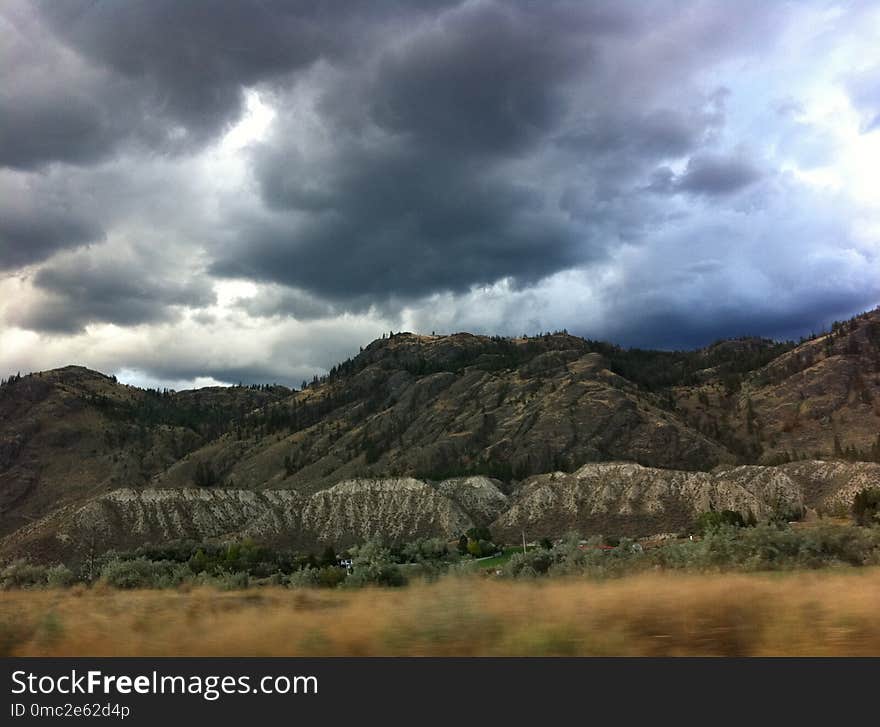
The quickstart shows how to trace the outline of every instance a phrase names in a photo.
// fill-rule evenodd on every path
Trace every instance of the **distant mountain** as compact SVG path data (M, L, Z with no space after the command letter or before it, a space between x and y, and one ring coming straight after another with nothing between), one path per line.
M144 391L76 366L11 379L0 386L0 536L62 509L73 511L113 491L146 492L198 487L206 491L289 491L299 505L347 480L419 481L432 488L440 481L471 476L487 477L504 498L522 498L526 482L550 472L574 473L588 463L628 461L659 470L702 472L739 465L777 465L805 460L880 461L880 309L834 325L831 332L797 344L750 338L721 341L699 351L669 352L626 349L561 333L516 339L470 335L426 336L402 333L379 339L300 392L281 387L231 387L179 392ZM296 541L320 531L298 520ZM474 520L467 509L455 504L463 518Z

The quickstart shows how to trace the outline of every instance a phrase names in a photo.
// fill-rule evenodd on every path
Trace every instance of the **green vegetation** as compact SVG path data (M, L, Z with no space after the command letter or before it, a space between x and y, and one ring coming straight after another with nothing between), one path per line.
M538 549L513 555L504 571L506 575L516 578L543 576L578 575L596 577L619 576L632 573L660 569L696 571L727 570L756 571L810 569L839 566L860 566L880 564L880 528L863 528L825 523L810 527L794 527L783 524L763 524L751 528L722 523L712 528L700 539L674 541L647 549L629 539L621 539L616 547L605 546L599 536L584 542L576 533L571 533L551 550Z
M473 567L480 569L497 569L507 564L514 555L523 551L521 546L504 548L501 552L493 557L483 559L473 562Z
M110 586L121 589L131 589L157 587L159 588L176 586L183 582L190 574L189 570L185 565L168 561L152 561L141 557L129 560L115 559L108 562L101 570L101 580Z
M186 585L208 585L225 591L257 586L321 587L402 586L414 578L431 580L449 571L471 573L501 570L504 576L518 578L561 576L615 577L644 571L665 570L706 572L719 570L750 571L788 570L880 564L880 528L824 523L804 527L775 521L748 527L747 520L719 512L705 518L705 534L695 539L679 539L645 545L626 538L595 536L586 540L573 531L554 544L548 542L523 552L519 546L509 546L488 559L472 554L473 546L486 541L465 536L468 551L463 555L440 539L430 538L390 547L371 540L339 556L329 546L320 557L259 546L250 541L220 545L179 544L120 553L110 553L89 567L95 581L117 589L170 588ZM64 565L48 567L15 560L0 571L0 588L7 590L70 586L77 582L90 583L85 567L78 577Z
M218 484L220 479L211 462L207 461L201 461L197 463L193 476L193 484L197 487L202 487L207 488L212 487Z
M746 520L741 513L731 510L723 510L721 511L709 511L701 514L697 519L696 528L699 533L704 534L711 532L725 526L736 527L746 527ZM757 524L753 522L752 525Z
M855 495L852 507L852 511L853 517L856 523L863 526L880 524L880 488L867 488L861 490Z

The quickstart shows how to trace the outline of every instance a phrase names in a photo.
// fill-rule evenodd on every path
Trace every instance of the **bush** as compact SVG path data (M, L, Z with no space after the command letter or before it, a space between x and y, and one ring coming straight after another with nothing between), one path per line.
M633 541L622 539L616 548L601 547L602 539L594 539L582 549L574 536L568 536L551 551L539 550L515 554L505 568L505 574L520 578L539 575L582 575L603 577L621 575L655 567L674 569L703 570L725 569L736 570L774 570L839 566L859 566L880 563L880 528L861 528L823 523L810 528L794 528L786 524L768 523L750 528L739 527L726 523L713 528L701 540L670 543L642 552Z
M556 560L553 552L543 549L535 549L524 553L517 553L513 554L507 564L505 571L514 577L531 577L535 575L546 575Z
M332 588L336 587L346 580L347 574L346 569L336 566L326 566L316 570L316 585L321 587Z
M441 538L426 538L406 543L400 550L401 561L408 563L421 563L446 560L450 558L450 554L448 550L446 541Z
M876 524L880 524L880 488L866 488L859 491L855 496L852 505L852 514L855 521L858 525L866 526Z
M290 574L287 579L287 585L292 588L307 587L316 587L319 585L318 580L318 568L307 567Z
M726 526L713 531L701 541L660 548L651 555L658 563L670 567L699 568L732 568L750 570L772 570L802 568L814 568L837 565L850 565L857 566L877 562L880 551L880 530L856 528L831 524L822 524L809 528L797 529L784 525L769 523L745 530Z
M106 584L119 589L154 588L166 588L178 585L190 577L191 571L186 565L169 561L152 561L142 558L123 560L117 558L110 561L102 568L100 579Z
M73 585L77 580L75 575L66 565L60 564L47 569L46 574L47 586L55 588L67 588Z
M227 591L240 590L244 590L248 588L250 583L250 577L248 573L243 571L238 571L221 574L215 578L215 584L218 589Z
M720 511L711 511L705 512L698 516L696 523L696 530L700 533L705 534L726 526L737 527L746 527L746 522L741 513L731 510L724 510Z
M376 585L398 587L406 584L406 579L397 564L393 562L389 551L377 542L371 541L359 547L352 549L353 554L352 575L347 578L346 584L353 586Z
M859 566L877 563L880 558L880 529L860 529L830 524L825 524L814 528L805 529L802 534L798 557L802 565L815 568L830 564L838 563Z
M46 567L28 563L26 560L21 559L8 564L0 573L0 586L3 590L44 587L47 583L47 571Z
M205 461L201 461L197 463L193 476L193 484L197 487L208 488L213 487L218 484L220 479L211 462Z

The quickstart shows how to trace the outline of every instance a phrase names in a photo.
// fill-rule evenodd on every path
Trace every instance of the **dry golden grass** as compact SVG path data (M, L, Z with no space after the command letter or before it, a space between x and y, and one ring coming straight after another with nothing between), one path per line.
M880 655L880 569L774 575L702 575L652 574L602 582L568 579L524 583L457 577L397 590L330 591L266 589L227 593L210 590L124 592L97 588L92 590L7 592L0 594L0 652L12 655L710 655Z

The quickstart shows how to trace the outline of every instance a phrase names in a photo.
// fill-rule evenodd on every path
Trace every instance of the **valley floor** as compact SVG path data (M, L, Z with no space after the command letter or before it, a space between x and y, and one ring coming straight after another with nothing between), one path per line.
M403 655L721 655L880 655L880 624L876 610L880 600L880 568L841 569L773 574L710 574L654 573L601 581L568 577L515 583L477 576L446 577L437 582L398 589L329 590L269 588L224 592L209 589L121 591L99 586L91 589L12 591L0 593L0 655L92 656L117 655L354 656Z

